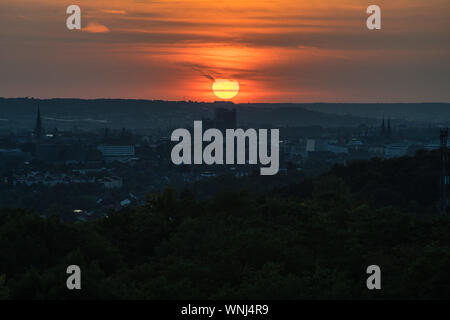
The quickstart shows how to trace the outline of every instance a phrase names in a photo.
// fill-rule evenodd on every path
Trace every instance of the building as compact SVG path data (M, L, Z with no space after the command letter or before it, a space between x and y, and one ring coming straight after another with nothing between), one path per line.
M112 177L105 177L103 178L98 180L99 183L103 184L103 186L107 189L121 188L123 185L123 179L119 177L114 176Z
M409 148L411 144L409 143L398 143L394 144L390 144L385 146L384 154L385 152L385 158L390 158L401 157L407 155L408 151Z
M24 130L16 129L14 133L11 136L11 142L17 144L24 144L32 142L32 137L29 131Z
M16 149L0 149L0 157L4 159L28 159L29 157L30 156L26 153L19 149L15 148Z
M280 143L279 148L280 152L287 160L292 161L298 161L302 159L305 155L304 148L305 150L305 146L299 142L298 141L282 140Z
M387 127L386 127L384 115L383 115L381 127L381 136L386 138L390 138L392 134L391 123L391 119L388 119L387 123Z
M40 109L38 105L36 121L36 125L33 134L34 132L34 138L39 142L43 136L44 134L44 129L43 129L41 117L40 110Z
M128 161L135 157L135 149L134 145L101 145L96 148L102 153L103 158L107 161Z
M368 150L371 155L375 157L383 158L385 154L385 149L384 145L372 145L370 146L369 146Z
M51 162L79 161L83 161L85 157L86 150L82 145L78 144L51 143L40 143L36 149L36 157L42 161Z
M306 151L309 152L330 152L336 154L345 154L349 152L348 147L349 146L341 146L334 142L328 140L322 139L308 139L306 143Z
M331 153L338 154L347 154L348 152L348 148L344 146L341 146L337 144L332 144L328 143L326 146L326 151L333 152Z
M214 124L216 128L222 130L229 129L233 129L237 128L237 120L236 109L218 108L217 107L214 111Z
M441 148L441 144L438 142L434 142L430 143L424 146L425 149L429 151L433 150L437 150ZM447 147L449 147L448 144L447 142Z
M32 172L25 175L13 175L13 185L15 186L19 184L30 186L34 185L39 184L50 187L54 187L60 184L78 184L95 183L95 178L93 177L82 176L62 174L52 174L48 172L43 173L39 172Z

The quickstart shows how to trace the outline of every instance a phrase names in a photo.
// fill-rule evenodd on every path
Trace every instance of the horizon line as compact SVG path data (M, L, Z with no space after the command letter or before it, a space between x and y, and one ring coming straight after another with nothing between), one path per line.
M205 101L185 100L170 100L160 99L138 98L77 98L73 97L69 98L65 97L65 98L58 97L48 98L42 98L30 97L24 96L26 97L0 97L0 99L7 100L36 100L40 101L51 100L92 100L90 101L99 100L105 100L128 101L138 101L178 103L182 102L186 103L209 104L216 104L223 103L236 105L263 104L374 104L372 105L381 104L450 104L450 102L438 101L431 101L409 102L322 102L318 101L314 102L241 102L237 103L232 101L226 100Z

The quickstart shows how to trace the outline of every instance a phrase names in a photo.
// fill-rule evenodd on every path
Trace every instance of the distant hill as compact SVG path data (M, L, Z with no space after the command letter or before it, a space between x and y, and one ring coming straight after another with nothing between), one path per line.
M349 115L361 117L378 118L382 118L383 114L387 118L409 120L407 121L427 122L435 124L439 124L448 125L450 122L450 103L391 103L369 104L362 104L350 103L346 104L340 103L333 104L327 103L317 103L315 104L293 104L292 107L301 107L306 109L330 114L341 115Z
M29 98L18 98L10 99L0 98L0 126L14 128L29 128L34 125L37 107L40 106L44 124L47 128L94 128L99 127L140 129L147 128L170 128L192 124L193 121L212 117L214 108L221 107L236 108L238 112L238 124L243 125L298 126L313 126L332 127L357 126L363 123L367 125L379 125L379 119L383 115L396 119L397 123L402 122L407 122L425 125L429 123L445 123L450 121L450 104L291 104L236 104L224 102L209 103L178 101L102 99L87 100L79 99L54 99L44 100Z

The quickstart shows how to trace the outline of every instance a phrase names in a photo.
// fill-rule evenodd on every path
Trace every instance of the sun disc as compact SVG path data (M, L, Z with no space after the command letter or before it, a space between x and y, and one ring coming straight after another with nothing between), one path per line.
M220 79L216 79L214 83L213 84L212 89L214 93L218 98L225 99L231 99L237 95L239 91L239 84L237 81L233 80Z

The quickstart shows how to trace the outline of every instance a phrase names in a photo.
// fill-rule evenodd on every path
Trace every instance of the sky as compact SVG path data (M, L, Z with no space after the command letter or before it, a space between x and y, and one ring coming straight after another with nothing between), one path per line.
M119 98L212 101L218 100L211 89L214 81L221 78L239 83L239 93L231 100L238 103L264 102L450 102L450 0L221 0L160 0L156 1L134 0L0 0L0 97L71 98ZM81 8L82 30L68 30L66 26L66 7L74 4ZM380 5L382 30L368 30L366 26L366 8L372 4Z

